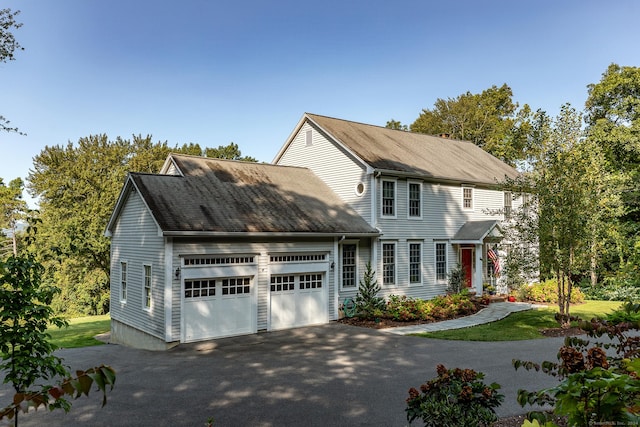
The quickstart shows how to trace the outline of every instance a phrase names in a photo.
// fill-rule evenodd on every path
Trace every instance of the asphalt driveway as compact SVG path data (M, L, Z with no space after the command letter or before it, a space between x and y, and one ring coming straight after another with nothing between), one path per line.
M485 381L501 383L505 401L498 411L501 417L525 412L515 401L517 388L535 389L554 384L554 380L544 374L514 370L511 364L513 358L538 361L553 360L564 339L558 338L513 342L458 342L393 335L379 331L333 323L325 325L183 345L166 352L151 352L113 345L64 350L58 352L72 368L84 369L104 363L112 366L117 372L116 388L108 395L108 404L102 409L99 393L77 399L67 415L62 410L51 413L41 410L20 416L20 426L204 426L209 417L214 417L216 426L407 426L404 410L408 389L434 377L436 365L441 363L448 367L471 368L486 373ZM0 390L0 403L8 403L11 394L5 385Z

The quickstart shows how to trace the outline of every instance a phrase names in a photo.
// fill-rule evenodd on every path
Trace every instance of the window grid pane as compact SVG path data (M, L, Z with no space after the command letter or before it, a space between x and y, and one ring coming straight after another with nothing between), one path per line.
M383 181L383 192L382 203L383 215L387 216L391 216L395 215L395 182L391 181Z
M216 292L216 279L197 279L195 280L185 280L185 298L195 298L200 297L215 296Z
M409 186L409 215L412 217L418 217L421 215L420 211L421 199L420 184L410 183Z
M317 289L322 288L322 274L308 274L304 275L300 275L300 284L299 289Z
M409 259L410 263L409 267L410 275L410 283L421 283L421 243L411 243L409 246Z
M294 278L293 274L288 276L271 276L270 283L270 288L271 292L280 292L285 291L294 290Z
M472 208L472 198L473 200L472 193L472 188L463 188L463 207L466 208Z
M446 243L436 243L436 279L439 281L446 280Z
M356 287L356 244L349 244L347 245L343 245L342 250L342 283L343 287Z
M237 277L235 278L222 279L222 295L250 294L250 277Z
M511 217L512 209L512 193L510 192L505 192L504 195L504 214L505 218L509 218Z
M383 284L395 284L395 243L384 243L382 253L383 251Z
M121 300L126 301L127 297L127 263L125 262L121 262Z
M150 309L151 305L151 287L152 281L151 270L151 266L145 264L144 269L144 276L145 307Z

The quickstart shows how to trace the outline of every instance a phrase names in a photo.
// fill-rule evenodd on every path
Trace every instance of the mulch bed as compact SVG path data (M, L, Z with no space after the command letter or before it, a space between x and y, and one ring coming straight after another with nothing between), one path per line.
M413 321L398 321L391 319L382 318L375 320L369 320L356 317L344 317L337 320L337 322L355 326L376 329L381 329L422 324L434 323L436 321L423 321L419 320ZM540 330L541 334L547 337L561 337L581 335L587 333L579 327L573 327L571 328L550 328ZM461 316L438 320L439 321L450 320L459 317L465 317L474 314L482 309L486 307L486 305L477 303L474 311Z

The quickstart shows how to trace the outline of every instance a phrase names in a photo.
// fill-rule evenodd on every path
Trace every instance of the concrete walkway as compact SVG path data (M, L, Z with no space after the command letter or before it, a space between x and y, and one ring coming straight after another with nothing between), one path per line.
M392 334L401 335L406 335L427 332L465 328L493 322L504 318L514 312L530 310L538 306L529 303L511 302L500 302L498 303L490 303L487 307L472 315L455 319L445 321L400 327L380 329L380 331Z

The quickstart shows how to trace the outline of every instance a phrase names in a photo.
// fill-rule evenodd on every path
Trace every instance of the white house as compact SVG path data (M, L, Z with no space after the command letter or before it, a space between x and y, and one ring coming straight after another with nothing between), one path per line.
M501 241L502 209L511 207L511 197L496 188L504 176L515 177L518 172L471 143L395 130L305 113L271 165L170 154L159 174L129 173L106 230L111 239L111 299L112 341L156 350L187 342L324 323L337 319L344 299L356 296L359 280L368 261L374 266L385 297L391 294L430 298L445 291L448 271L459 262L467 272L468 286L481 293L483 282L491 279L493 266L486 252Z

